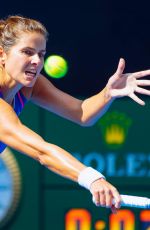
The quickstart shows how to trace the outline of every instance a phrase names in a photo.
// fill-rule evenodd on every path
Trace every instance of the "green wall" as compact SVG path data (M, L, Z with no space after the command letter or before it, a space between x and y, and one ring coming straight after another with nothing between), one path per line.
M51 114L28 103L21 115L21 120L28 126L44 137L48 141L62 147L74 155L84 163L92 166L104 173L109 181L117 187L120 193L137 195L142 196L149 196L150 162L149 130L150 126L149 122L150 112L149 101L146 101L146 107L140 106L128 99L120 99L113 103L111 107L104 117L93 126L84 128L63 119L53 114ZM70 181L56 175L36 162L19 153L12 150L19 164L22 177L22 192L19 206L12 219L1 229L10 230L23 230L27 229L38 230L88 230L88 228L93 230L112 229L114 221L118 221L121 230L121 220L114 220L108 209L95 207L91 200L91 196L89 192ZM126 209L126 215L129 216L128 212L131 211L134 218L135 227L131 219L127 220L132 229L147 229L150 225L150 219L145 223L140 215L142 210L136 209L122 208L121 210ZM70 212L76 213L74 219L64 219ZM90 220L83 213L83 220L80 215L81 210L86 212L89 216ZM112 133L113 139L105 134L111 134ZM125 224L123 229L127 229ZM78 209L77 213L73 210ZM105 221L105 228L103 226Z

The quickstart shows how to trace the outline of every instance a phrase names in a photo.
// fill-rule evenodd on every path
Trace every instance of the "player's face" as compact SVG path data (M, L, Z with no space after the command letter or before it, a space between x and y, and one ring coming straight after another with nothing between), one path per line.
M7 54L5 54L5 69L7 73L11 78L13 80L18 84L20 84L24 86L31 87L33 86L42 69L44 61L44 57L46 49L46 41L43 35L33 32L35 33L23 33L20 38L17 44L12 47L11 48Z

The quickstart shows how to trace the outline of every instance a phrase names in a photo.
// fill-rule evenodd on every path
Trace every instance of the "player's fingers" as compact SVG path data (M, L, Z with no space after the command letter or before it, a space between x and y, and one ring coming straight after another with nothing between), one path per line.
M150 80L136 80L137 85L142 86L150 86Z
M111 209L112 213L116 214L118 210L113 204L111 207Z
M125 60L122 58L120 58L116 72L116 74L120 76L120 74L121 76L125 68Z
M109 190L105 192L106 196L106 207L111 207L112 205L113 199L112 194L113 193Z
M106 191L102 190L100 191L99 192L100 200L100 204L102 207L106 206L106 197L105 192Z
M115 208L119 209L121 204L121 197L119 193L115 187L113 190L112 196L113 194L113 203L115 207Z
M139 98L133 93L129 95L129 97L139 104L143 106L145 105L145 102Z
M100 199L99 192L94 192L92 199L94 204L97 206L100 206Z
M146 95L150 95L150 91L146 89L140 87L136 87L135 91L138 93Z
M135 78L139 78L150 75L150 70L148 68L148 70L136 72L132 74Z

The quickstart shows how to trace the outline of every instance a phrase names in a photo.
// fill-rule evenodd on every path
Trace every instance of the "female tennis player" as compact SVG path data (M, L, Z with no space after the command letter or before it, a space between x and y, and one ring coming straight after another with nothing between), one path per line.
M72 121L82 126L91 126L104 114L115 99L124 96L128 96L141 105L145 102L135 95L136 92L141 94L150 95L150 91L140 87L150 85L150 80L141 80L139 79L150 74L150 70L127 74L123 74L125 66L125 61L121 58L118 65L117 70L110 78L105 88L96 95L82 101L67 94L58 89L40 73L42 69L44 61L44 57L46 50L46 43L48 34L44 26L39 22L35 20L18 16L10 16L5 19L0 21L0 131L0 153L8 146L9 146L26 155L38 161L50 170L76 182L88 189L92 194L95 204L99 206L110 207L114 213L120 206L121 198L116 188L109 183L101 173L90 167L85 166L65 150L51 143L46 142L43 138L27 127L19 120L18 116L22 110L25 103L29 100L39 106L47 110ZM115 205L113 205L113 199L115 199Z

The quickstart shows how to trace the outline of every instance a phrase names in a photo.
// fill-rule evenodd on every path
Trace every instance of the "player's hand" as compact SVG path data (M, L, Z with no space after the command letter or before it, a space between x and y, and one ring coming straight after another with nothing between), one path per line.
M100 206L110 208L113 213L116 213L119 208L120 208L121 198L119 194L119 193L116 188L106 181L106 180L102 178L95 181L91 184L90 192L92 193L93 198L93 202L94 202L96 206ZM113 200L115 200L115 204L114 205Z
M150 70L140 71L139 72L123 74L123 72L125 68L125 60L121 58L119 61L118 67L114 75L111 77L110 78L106 86L106 97L109 97L114 98L119 97L128 96L141 105L145 105L145 102L138 97L135 93L138 93L150 96L150 90L145 89L140 87L141 86L150 86L150 80L141 80L142 77L150 75Z

